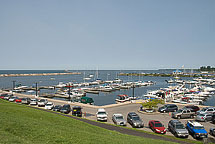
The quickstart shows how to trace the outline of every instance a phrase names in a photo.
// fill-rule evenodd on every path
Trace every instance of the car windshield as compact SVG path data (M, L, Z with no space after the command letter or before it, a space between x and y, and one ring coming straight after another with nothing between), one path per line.
M180 113L182 112L182 111L181 109L176 112Z
M202 126L196 126L193 128L198 129L204 129L204 127Z
M200 111L206 111L207 109L208 108L204 108Z
M116 119L121 120L123 120L123 116L117 116Z
M105 115L107 113L105 112L98 112L98 114Z
M52 104L47 104L47 106L52 106Z
M185 128L184 125L180 124L178 124L177 126L176 124L176 129L184 129Z
M204 117L206 115L202 114L200 114L198 115Z
M138 117L133 117L134 120L140 120L140 118Z
M54 107L56 108L60 108L62 106L58 105L56 106Z
M155 127L162 127L164 126L160 123L155 123Z
M43 99L41 99L40 102L45 102L45 100Z

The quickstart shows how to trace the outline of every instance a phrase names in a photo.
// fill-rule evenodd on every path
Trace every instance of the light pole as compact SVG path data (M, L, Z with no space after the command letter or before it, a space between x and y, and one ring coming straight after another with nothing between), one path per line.
M133 100L134 98L134 89L135 87L133 82L133 84Z
M12 93L12 95L15 88L15 82L17 81L13 80L15 81L11 81L13 82L13 86Z
M38 97L38 82L34 83L36 84L36 97Z

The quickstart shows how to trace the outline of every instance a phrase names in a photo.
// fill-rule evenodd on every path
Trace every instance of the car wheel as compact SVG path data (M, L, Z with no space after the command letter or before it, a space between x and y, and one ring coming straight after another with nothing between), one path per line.
M163 112L164 113L166 113L165 109Z
M177 119L181 119L181 116L177 116Z
M196 134L193 135L194 139L198 139L197 138Z

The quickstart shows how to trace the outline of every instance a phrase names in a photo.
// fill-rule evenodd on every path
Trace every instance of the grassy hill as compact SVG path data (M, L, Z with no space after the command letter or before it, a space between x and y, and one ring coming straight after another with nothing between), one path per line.
M117 132L107 130L99 127L93 126L83 122L59 115L38 110L27 107L26 106L8 102L0 99L0 143L34 143L78 143L76 144L90 143L94 144L97 143L101 144L105 143L109 143L113 144L122 143L124 144L129 143L151 143L149 144L156 143L160 144L162 143L167 144L172 142L149 139L138 137L121 134Z

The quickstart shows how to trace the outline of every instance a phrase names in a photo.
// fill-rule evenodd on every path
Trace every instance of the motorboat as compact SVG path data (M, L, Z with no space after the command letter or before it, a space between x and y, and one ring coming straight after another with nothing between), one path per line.
M122 103L130 100L131 99L127 96L129 95L123 94L119 95L118 96L115 100L117 102L118 102Z

